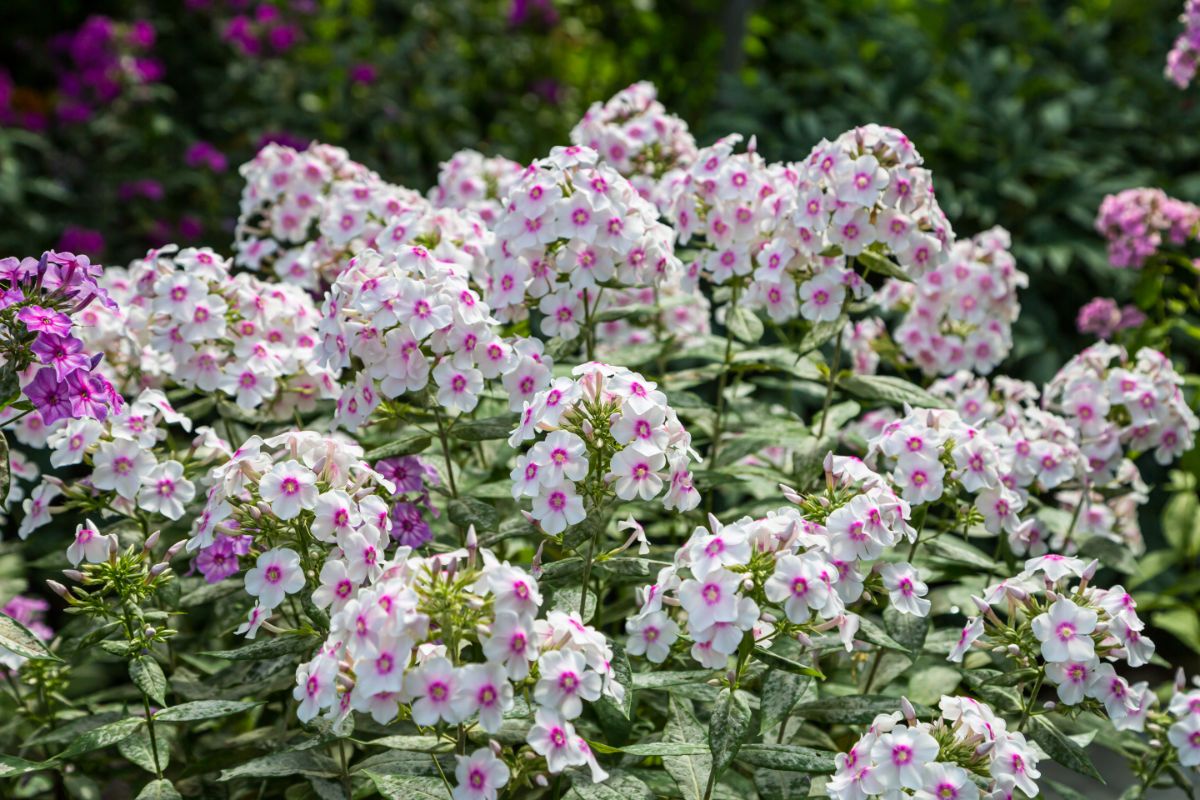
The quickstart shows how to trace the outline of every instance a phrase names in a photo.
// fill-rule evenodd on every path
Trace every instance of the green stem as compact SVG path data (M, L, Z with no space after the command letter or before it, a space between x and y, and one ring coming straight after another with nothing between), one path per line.
M446 463L448 483L452 498L457 499L458 495L454 474L453 464L451 458L447 434L441 412L439 408L435 407L435 414L438 430L438 436L440 441L444 459Z
M1018 732L1022 731L1024 726L1028 720L1033 706L1035 704L1044 680L1044 675L1039 674L1035 681L1028 701L1024 706L1020 720L1017 728Z
M843 346L844 326L838 333L836 339L834 353L832 358L823 406L821 421L818 433L818 439L824 435L826 427L828 414L837 377Z
M593 561L596 542L600 531L595 531L590 539L586 558L584 564L581 583L580 602L580 618L583 619L586 615L586 598L591 569Z
M722 369L718 379L718 385L712 439L709 455L709 463L714 468L719 449L722 430L723 417L725 402L725 392L727 385L729 367L732 362L732 336L727 327L725 336L726 342Z
M149 735L151 743L152 752L157 780L162 780L163 776L160 764L154 718L150 710L150 704L148 696L144 692L142 693L144 708L146 715Z

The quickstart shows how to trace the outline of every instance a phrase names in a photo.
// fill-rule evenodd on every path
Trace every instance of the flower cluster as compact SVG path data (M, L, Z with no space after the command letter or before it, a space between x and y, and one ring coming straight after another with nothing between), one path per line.
M872 564L905 539L913 539L917 532L907 523L911 513L908 503L896 496L884 479L858 460L830 455L826 459L827 491L807 497L787 488L785 495L800 508L784 507L761 519L746 518L725 526L712 517L708 528L699 527L676 553L673 563L659 572L656 583L641 590L639 612L627 621L628 651L658 664L665 661L679 635L679 624L668 615L664 601L685 611L692 658L709 669L723 668L749 632L760 647L777 635L811 643L808 636L836 628L847 649L851 648L861 620L846 607L862 598L868 583L888 594L892 603L902 614L928 615L927 588L914 567L906 562L881 563L875 575Z
M589 147L598 153L603 160L629 179L644 197L665 209L659 190L659 181L670 171L690 165L697 155L696 143L685 121L669 113L657 98L657 89L652 83L641 81L626 87L604 103L594 102L569 135L572 143Z
M56 426L45 442L50 449L50 464L57 469L85 463L92 470L85 480L67 483L52 475L46 475L23 504L24 513L18 532L22 539L51 521L52 513L69 508L103 509L104 513L135 517L138 511L173 520L181 519L187 505L196 495L195 467L214 453L198 445L176 454L160 446L168 437L168 425L177 425L187 431L191 431L191 421L173 408L165 396L157 390L147 389L119 412L108 416L103 422L88 418L71 420ZM210 428L197 432L201 438L212 435ZM50 506L61 495L62 505Z
M1008 232L1001 228L994 228L969 239L959 240L950 248L946 259L912 283L892 280L883 294L885 304L892 308L903 307L906 314L892 335L903 354L929 375L946 374L965 368L981 375L990 373L1012 348L1012 326L1021 311L1016 291L1028 285L1028 276L1016 269L1015 260L1009 252L1011 244Z
M99 265L91 264L87 256L47 251L38 259L0 258L0 352L5 372L14 385L3 390L7 396L0 398L0 409L18 400L17 384L32 408L25 411L37 415L45 426L63 419L82 418L104 419L110 412L120 410L123 400L106 378L95 370L100 357L89 354L80 340L77 315L92 303L116 307L96 278L102 273Z
M611 167L598 161L596 152L583 146L554 148L550 156L531 165L509 192L507 206L496 224L486 298L502 320L522 319L528 312L526 300L535 300L543 316L540 328L544 335L573 340L590 318L603 288L658 285L682 267L673 250L673 232L658 220L658 211L638 194L631 184Z
M874 797L907 797L970 800L986 797L1012 797L1017 790L1032 798L1038 794L1040 752L1020 732L1008 730L1007 722L987 705L967 696L943 696L939 702L940 716L934 723L919 722L907 701L901 700L903 711L878 715L865 733L848 752L837 755L835 773L827 785L828 795L836 800L863 800ZM976 779L985 785L983 796Z
M252 639L286 597L300 591L317 576L316 558L323 552L326 557L318 578L325 591L313 592L314 601L322 608L338 599L347 600L360 585L379 576L390 542L391 522L388 501L396 488L362 460L362 448L351 442L301 430L266 439L251 437L222 464L208 472L209 488L204 508L193 525L186 549L200 552L200 558L223 555L220 571L230 574L237 569L237 555L255 555L255 566L245 574L245 588L257 601L238 632Z
M1180 19L1184 26L1184 31L1177 37L1171 50L1168 55L1164 74L1181 89L1189 86L1195 75L1200 58L1200 0L1186 0Z
M409 718L420 727L472 722L491 735L498 732L517 695L531 696L536 706L533 724L524 736L534 752L544 757L548 770L555 774L570 766L590 766L596 782L607 777L571 721L580 716L585 704L606 695L620 700L626 688L613 680L612 651L604 636L581 620L578 614L552 611L542 616L543 599L536 580L529 573L469 544L468 548L422 558L400 546L361 589L327 564L313 602L332 611L330 633L317 655L298 669L295 694L300 720L308 721L325 710L337 725L353 710L369 713L380 725L395 720L403 703ZM477 778L493 791L508 782L508 767L476 773L468 767L472 790L481 791ZM486 751L478 751L470 759L503 765Z
M1195 238L1200 220L1200 206L1172 198L1160 189L1137 188L1104 197L1095 224L1097 231L1107 239L1109 260L1114 267L1138 269L1167 242L1177 246Z
M428 192L428 198L436 207L472 211L487 225L494 225L503 211L505 200L521 178L525 168L520 164L501 156L487 157L475 150L461 150L440 165L437 184Z
M149 55L157 39L154 27L148 20L137 20L130 23L119 23L107 17L93 14L76 30L63 33L52 40L50 46L57 56L59 100L55 112L61 122L70 125L83 123L91 119L96 111L110 106L123 96L130 96L132 87L154 83L162 79L164 72L163 63Z
M246 273L230 274L231 263L209 249L169 247L153 251L130 266L128 276L140 299L124 308L124 321L135 338L132 354L142 351L136 340L145 338L161 358L141 365L144 369L165 371L156 378L199 392L221 391L245 411L261 408L276 417L313 409L318 400L332 397L336 386L333 374L315 364L319 315L309 295L294 285L266 282Z
M1059 411L1068 418L1080 433L1080 448L1087 459L1090 476L1111 475L1127 452L1135 453L1153 449L1156 462L1166 465L1193 447L1200 422L1185 400L1181 390L1183 379L1163 353L1143 347L1131 361L1124 349L1101 341L1089 347L1073 357L1045 387L1042 402L1044 407Z
M440 260L421 245L405 245L383 253L368 249L352 258L325 298L320 326L319 359L335 370L349 370L342 375L343 389L335 410L338 422L351 430L363 424L382 400L424 390L433 378L438 405L452 412L471 412L477 405L486 380L500 379L508 392L510 409L519 410L547 383L552 365L538 339L503 339L487 305L469 285L464 271L453 262Z
M982 597L974 598L981 615L970 618L947 658L959 663L972 648L1000 647L1019 669L1037 670L1055 687L1059 702L1072 707L1094 701L1120 730L1143 730L1152 697L1145 682L1132 687L1112 666L1124 660L1131 668L1148 664L1154 652L1154 644L1144 633L1144 624L1136 613L1136 601L1120 586L1104 589L1088 585L1099 564L1054 553L1027 560L1023 572L985 589ZM994 607L1007 608L1007 620L999 616Z
M1113 298L1096 297L1080 308L1077 315L1076 326L1080 333L1093 335L1102 340L1110 340L1119 331L1140 327L1146 320L1146 315L1132 303L1121 307Z
M657 385L624 368L592 362L573 369L574 378L558 378L523 407L521 419L508 441L515 448L545 432L549 433L516 459L511 475L513 499L532 498L532 516L545 532L553 536L582 521L589 511L597 512L611 493L621 500L651 500L661 495L664 508L685 511L694 508L699 502L688 465L692 456L690 437Z
M943 260L954 235L934 197L931 179L913 145L898 130L871 125L847 131L833 142L822 141L803 164L768 164L751 148L745 153L733 152L741 136L731 135L700 151L692 166L673 183L672 219L682 243L702 233L709 246L688 272L693 278L703 274L716 283L747 284L742 301L747 308L764 310L777 323L799 317L815 323L837 320L848 297L863 299L871 288L848 266L852 257L869 267L883 258L894 256L903 272L916 279Z
M428 203L418 192L387 183L366 167L350 159L346 150L315 142L302 152L282 144L269 144L239 170L245 181L236 233L237 265L256 271L270 266L280 278L313 290L323 281L333 281L348 255L362 248L381 232L391 218L406 210L427 208Z
M1006 531L1010 547L1015 554L1041 555L1052 545L1059 550L1076 547L1093 536L1125 544L1138 553L1142 547L1137 507L1148 500L1136 466L1127 458L1115 460L1105 471L1090 471L1080 444L1081 433L1075 420L1041 408L1038 389L1029 383L998 376L992 383L964 371L931 384L930 392L951 402L966 422L985 431L1001 450L1003 464L1011 466L1001 477L1002 490L976 502L988 532ZM1035 491L1043 504L1064 509L1075 521L1074 526L1050 528L1042 519L1017 517ZM1113 490L1104 495L1094 490L1102 486ZM1063 464L1073 465L1069 476Z

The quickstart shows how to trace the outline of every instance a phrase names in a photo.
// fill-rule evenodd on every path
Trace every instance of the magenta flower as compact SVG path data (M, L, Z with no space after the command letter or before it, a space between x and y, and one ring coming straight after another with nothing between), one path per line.
M431 529L424 519L419 507L411 503L402 502L394 505L391 511L392 527L391 536L397 540L403 545L415 548L423 545L433 538Z
M82 342L72 336L55 333L40 333L31 348L33 352L44 365L53 367L59 380L65 380L67 376L78 370L88 371L91 367L91 359L83 350Z
M40 413L45 424L49 425L60 419L69 418L74 416L71 392L66 384L57 379L54 369L44 368L37 373L32 381L23 388L27 398Z
M17 319L24 323L29 332L46 333L61 336L66 336L70 334L72 323L70 318L60 312L40 306L34 305L20 309L17 313Z

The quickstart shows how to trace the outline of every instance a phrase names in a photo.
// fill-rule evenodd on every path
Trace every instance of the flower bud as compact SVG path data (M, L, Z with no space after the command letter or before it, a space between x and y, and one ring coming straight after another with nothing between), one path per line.
M67 569L62 571L64 576L75 582L83 582L86 576L81 571L73 569Z
M175 558L186 545L186 540L181 540L171 545L163 556L162 563L167 563Z
M108 534L106 537L109 543L109 549L108 553L110 561L115 561L120 552L120 545L116 534Z
M803 496L794 489L783 484L779 484L779 487L786 499L790 502L798 505L803 502Z
M503 747L497 740L493 739L489 739L488 745L491 750L495 756L500 757L503 753Z
M161 531L156 530L147 537L143 545L143 550L147 552L151 551L155 546L159 540Z
M153 626L147 625L143 632L144 638L151 639L157 635L157 631Z
M548 777L544 774L539 773L534 779L534 783L541 788L546 788L549 786L549 782ZM531 752L530 755L534 755Z
M915 709L911 703L907 698L902 696L900 702L900 707L905 719L911 725L915 724L917 717Z
M1158 749L1162 748L1162 741L1156 738L1151 738L1148 743L1151 748Z
M170 568L168 563L164 562L159 562L152 566L149 571L149 578L151 579L156 578L161 575Z
M1089 581L1094 577L1099 565L1098 559L1093 559L1084 570L1082 576L1082 581L1085 583Z
M1053 711L1057 706L1057 702L1052 700L1047 701L1043 704L1043 708L1048 711Z
M47 580L46 583L51 590L69 602L72 602L72 598L66 587L54 580Z

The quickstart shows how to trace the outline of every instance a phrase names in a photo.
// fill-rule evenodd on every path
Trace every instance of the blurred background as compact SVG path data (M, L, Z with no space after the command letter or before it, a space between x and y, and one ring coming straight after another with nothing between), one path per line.
M153 1L8 0L0 11L4 41L0 85L0 255L25 255L53 246L120 264L168 240L228 249L241 183L236 168L269 140L303 145L314 138L339 145L390 180L424 190L436 180L437 164L465 146L527 162L561 143L588 105L641 78L657 83L664 104L689 122L702 145L732 130L755 136L769 160L801 160L818 140L867 121L900 127L914 140L935 175L940 200L961 235L999 224L1012 231L1015 252L1037 291L1027 291L1009 372L1043 381L1084 342L1074 331L1075 310L1096 294L1121 296L1134 274L1110 269L1092 222L1104 194L1133 186L1160 186L1181 199L1200 200L1200 107L1163 77L1164 58L1179 30L1180 0L823 0L816 2L733 0L157 0Z

